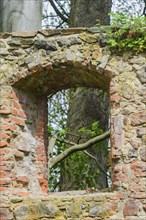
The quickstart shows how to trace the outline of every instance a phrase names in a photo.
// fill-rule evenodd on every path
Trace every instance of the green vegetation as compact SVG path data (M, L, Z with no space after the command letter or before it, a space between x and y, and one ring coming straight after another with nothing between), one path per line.
M125 51L130 50L140 52L146 50L146 17L135 17L127 18L124 14L120 13L115 13L117 14L111 14L112 21L111 24L111 29L105 33L109 34L108 35L107 43L110 49L116 51Z

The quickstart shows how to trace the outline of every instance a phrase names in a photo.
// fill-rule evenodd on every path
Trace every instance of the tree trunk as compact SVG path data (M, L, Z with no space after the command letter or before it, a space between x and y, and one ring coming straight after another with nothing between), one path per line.
M70 23L70 27L90 27L94 26L98 23L96 19L100 20L100 24L103 25L108 25L110 21L110 18L108 14L110 12L112 4L112 0L71 0L71 4Z
M104 130L107 130L109 118L109 99L107 95L101 95L101 91L96 89L78 88L71 93L70 105L69 109L68 120L68 129L69 133L77 133L78 129L82 127L91 128L91 124L95 121L99 120L100 127ZM98 19L102 25L108 25L110 20L108 14L111 10L112 0L71 0L70 27L88 27L95 26L97 22L96 19ZM61 172L60 191L80 189L77 183L82 182L84 186L81 187L86 188L89 186L81 179L83 178L79 173L77 180L73 173L76 168L76 166L71 159L66 159L65 163L68 167L69 173L62 169ZM95 156L102 168L106 173L107 169L107 150L108 146L107 142L97 145L89 150L87 151ZM99 171L99 173L94 177L96 185L95 187L99 189L107 187L107 176L103 172ZM91 169L96 171L98 168L94 160L92 159L88 159L90 164ZM79 142L83 142L92 137L84 133L84 138ZM69 141L77 141L77 137L73 136L68 136Z
M41 29L42 15L42 0L17 0L1 0L0 3L0 31L3 32L13 32L17 31L21 32L32 31L36 30Z

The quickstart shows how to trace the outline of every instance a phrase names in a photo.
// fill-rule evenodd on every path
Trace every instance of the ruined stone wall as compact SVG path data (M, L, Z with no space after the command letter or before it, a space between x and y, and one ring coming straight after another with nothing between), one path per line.
M127 52L119 55L111 53L107 47L102 43L102 35L98 28L83 29L53 30L46 30L30 33L1 33L0 46L0 55L1 61L0 76L1 90L0 107L1 121L0 126L1 130L0 134L1 138L0 147L0 178L1 208L0 210L1 220L54 219L81 219L85 220L96 219L116 219L120 220L124 219L135 220L145 219L145 171L146 153L145 144L146 140L145 123L145 92L146 56L144 53L138 54L131 52ZM112 191L104 193L97 192L89 194L86 191L78 195L70 194L47 194L48 183L47 178L47 145L48 147L47 135L47 96L62 89L82 86L99 88L109 93L110 97L111 115L111 152L112 174Z

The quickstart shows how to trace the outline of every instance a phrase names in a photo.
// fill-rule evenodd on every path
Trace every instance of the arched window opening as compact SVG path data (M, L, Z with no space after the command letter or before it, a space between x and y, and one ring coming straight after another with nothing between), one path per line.
M55 158L59 157L58 155L65 154L67 149L75 147L76 148L80 145L98 136L103 135L109 130L109 99L107 94L103 91L92 88L90 90L90 96L88 96L87 89L84 87L81 88L64 90L60 91L55 94L48 96L48 133L49 139L48 158L49 180L49 191L85 190L90 189L96 191L111 187L111 168L109 156L110 150L110 146L109 135L102 140L83 150L76 150L64 159L60 160L59 162L55 162ZM78 104L77 97L80 96L80 100L82 100L82 105Z

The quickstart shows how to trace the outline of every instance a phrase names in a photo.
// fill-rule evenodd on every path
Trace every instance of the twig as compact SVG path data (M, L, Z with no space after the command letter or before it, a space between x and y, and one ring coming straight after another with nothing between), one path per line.
M110 178L110 177L102 168L99 164L97 158L95 157L85 150L83 152L93 159L94 159L97 165L101 171L102 172L108 177Z
M60 11L55 4L53 0L49 0L51 5L56 13L64 22L68 22L68 18L65 17Z

